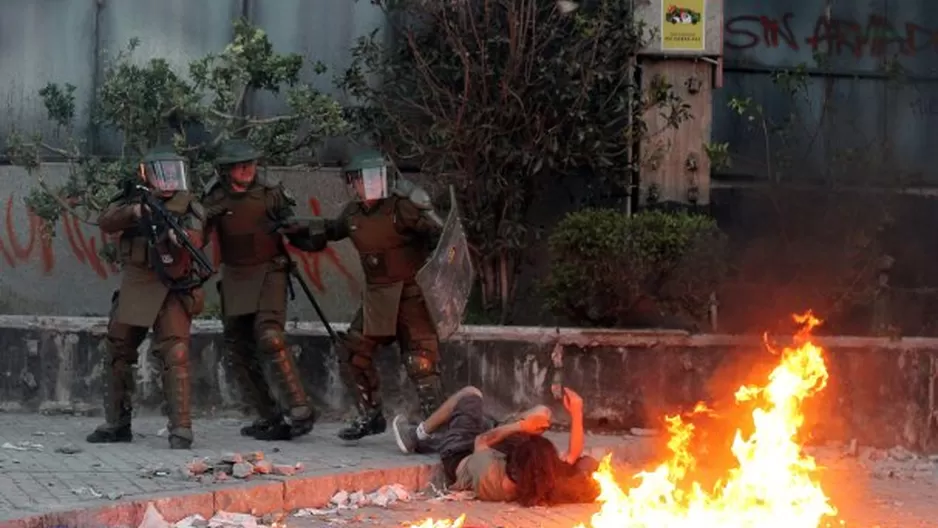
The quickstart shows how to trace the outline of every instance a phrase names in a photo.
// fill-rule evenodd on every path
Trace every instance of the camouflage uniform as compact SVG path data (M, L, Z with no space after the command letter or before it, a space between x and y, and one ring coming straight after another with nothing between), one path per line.
M86 438L90 443L130 442L133 436L131 426L134 373L139 348L151 327L154 333L152 350L162 364L162 384L169 410L169 443L172 448L189 448L193 440L190 406L191 398L189 345L191 320L203 309L204 297L202 288L180 286L192 280L192 256L172 241L166 231L157 239L150 237L145 224L135 209L132 193L125 191L109 204L97 220L104 233L120 233L118 247L122 273L120 286L113 296L106 338L106 359L105 422ZM176 215L197 248L202 245L204 211L184 184L165 192L161 197L167 210ZM181 171L185 180L185 161L168 148L151 152L141 166L141 173L152 188L156 178L151 167L162 167L169 174L171 169Z

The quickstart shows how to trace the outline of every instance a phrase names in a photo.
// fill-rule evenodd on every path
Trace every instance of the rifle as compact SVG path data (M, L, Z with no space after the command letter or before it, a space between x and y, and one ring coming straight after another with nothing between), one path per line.
M145 214L156 215L156 222L151 216L146 223L151 246L155 246L156 239L163 231L170 230L175 233L175 237L184 250L188 252L201 270L195 272L199 278L196 284L176 285L174 289L187 289L203 285L216 271L207 255L201 249L196 247L184 228L180 225L174 214L168 211L161 201L154 198L149 188L137 184L136 190ZM155 267L162 268L162 260L156 263Z
M296 279L299 283L305 295L312 305L317 314L334 344L339 343L339 337L336 331L333 329L315 296L302 276L299 272L295 261L289 253L283 240L281 235L280 249L283 255L288 261L288 287L291 300L296 298L292 279ZM277 232L287 224L282 220L275 222L270 232L272 234Z

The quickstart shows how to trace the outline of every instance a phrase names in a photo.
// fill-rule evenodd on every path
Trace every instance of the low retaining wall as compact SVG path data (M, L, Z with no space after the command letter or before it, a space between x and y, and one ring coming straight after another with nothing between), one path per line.
M766 352L758 336L696 335L670 331L617 331L518 327L466 327L443 347L444 380L448 391L470 383L481 388L496 405L507 410L550 401L550 385L555 369L561 368L564 384L577 389L585 400L587 427L617 429L660 427L661 417L706 400L723 415L733 408L732 397L739 385L749 382L762 383L778 358ZM899 444L915 449L929 449L932 442L935 392L934 377L938 338L889 338L827 337L816 340L826 348L830 378L826 388L806 404L806 440L822 441L856 439L865 445L887 447ZM102 361L105 318L6 316L0 320L0 402L9 411L66 411L78 408L97 409L102 398L103 376ZM338 371L335 351L321 326L307 323L289 324L290 340L311 393L321 407L337 412L351 408ZM206 411L239 407L237 394L221 358L220 323L213 321L196 321L193 326L194 399L197 410ZM387 349L378 358L386 401L392 410L413 409L413 392L397 359L397 350ZM137 409L144 411L158 411L162 402L157 364L145 353L150 342L142 344L137 380Z

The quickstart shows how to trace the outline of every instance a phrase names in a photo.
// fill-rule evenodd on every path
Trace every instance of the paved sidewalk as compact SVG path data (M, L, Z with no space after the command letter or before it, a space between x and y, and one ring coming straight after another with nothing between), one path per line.
M417 524L427 519L455 519L461 514L466 514L465 528L573 528L581 523L590 528L590 518L599 508L598 504L567 505L548 508L524 508L515 504L489 503L470 501L417 500L409 503L400 503L384 508L370 507L302 517L292 516L284 519L287 528L322 528L340 526L347 528L398 528ZM868 474L859 467L842 467L826 477L824 488L839 511L839 518L830 522L823 528L938 528L938 491L932 478L910 479L870 479ZM793 525L789 528L816 528Z
M186 464L194 459L206 457L216 460L228 452L248 453L259 451L274 464L303 464L298 476L328 475L433 463L438 460L431 456L402 455L388 433L353 443L342 442L335 435L340 425L335 423L319 424L312 434L290 442L263 442L239 436L238 429L244 422L233 419L202 419L195 422L196 441L192 450L169 450L166 438L159 435L165 424L165 417L146 417L134 419L135 437L134 443L103 445L88 444L83 439L100 422L100 418L22 414L0 414L0 521L48 511L79 508L109 500L115 501L156 494L171 494L177 492L204 492L223 487L209 479L203 483L182 474ZM591 436L587 442L590 447L620 445L624 439L611 436ZM252 475L247 482L282 479L278 477ZM79 452L68 454L69 448L77 448ZM567 435L552 435L558 441Z

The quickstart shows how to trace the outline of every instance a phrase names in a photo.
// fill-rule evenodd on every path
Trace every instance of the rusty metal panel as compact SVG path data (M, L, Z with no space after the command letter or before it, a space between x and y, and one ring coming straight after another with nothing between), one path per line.
M165 58L180 75L188 75L188 63L209 53L221 51L230 41L232 34L232 22L242 14L242 0L161 0L157 2L149 0L106 0L102 9L100 34L102 50L110 56L125 48L133 37L139 38L140 44L134 55L141 63L155 57ZM120 139L113 133L101 131L99 149L102 154L117 154L120 150Z
M29 133L40 131L54 144L59 143L54 136L55 128L46 118L46 112L37 92L49 82L65 83L69 82L76 86L77 119L76 129L80 135L86 133L89 121L89 108L92 91L95 41L94 34L96 7L96 0L4 0L0 5L0 69L3 73L0 85L0 153L4 148L6 136L12 128Z

